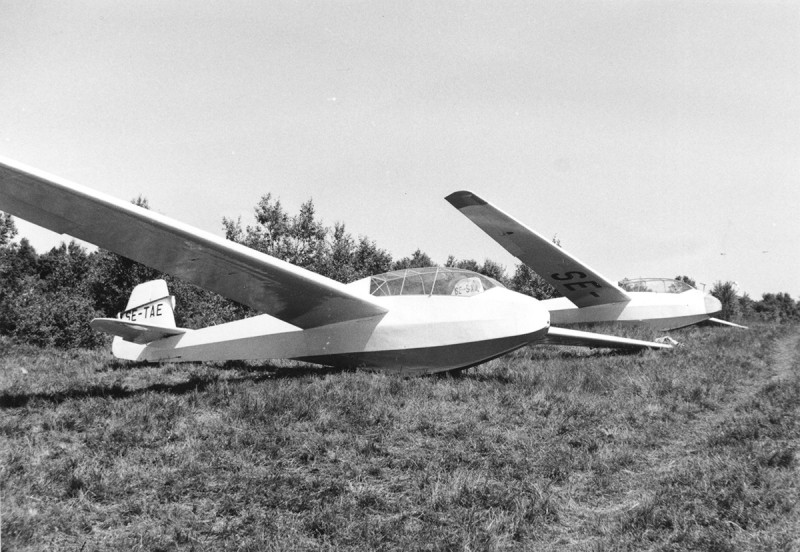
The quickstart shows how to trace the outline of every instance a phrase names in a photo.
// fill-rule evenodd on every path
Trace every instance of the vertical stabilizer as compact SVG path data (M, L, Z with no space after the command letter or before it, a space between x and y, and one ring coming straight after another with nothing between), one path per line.
M169 328L176 327L174 315L175 301L174 296L170 296L167 285L162 278L137 285L132 292L125 310L118 314L118 318L125 321Z
M95 318L90 324L92 328L115 336L112 345L112 351L115 357L131 360L140 360L143 351L148 343L172 337L176 337L193 331L188 329L176 327L174 314L175 298L169 294L166 282L162 280L154 280L136 286L132 292L125 311L119 313L116 318Z

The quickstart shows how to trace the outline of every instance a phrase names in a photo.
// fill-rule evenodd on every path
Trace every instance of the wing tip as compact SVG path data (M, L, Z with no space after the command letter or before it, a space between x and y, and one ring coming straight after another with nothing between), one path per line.
M749 330L749 327L732 322L713 317L707 319L707 322L724 326L733 327L739 329Z
M478 196L470 191L463 190L461 191L457 191L445 197L446 200L457 209L461 209L466 207L487 205L487 202L482 199Z

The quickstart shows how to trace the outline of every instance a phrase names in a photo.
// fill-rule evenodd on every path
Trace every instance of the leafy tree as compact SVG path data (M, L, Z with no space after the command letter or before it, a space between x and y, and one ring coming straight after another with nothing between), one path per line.
M162 273L135 261L105 250L99 250L92 255L92 265L86 284L90 295L93 299L96 308L106 316L114 316L125 308L129 297L134 287L139 284L147 281L163 277Z
M355 250L353 264L355 271L356 278L361 278L390 271L392 267L392 256L384 249L378 248L375 242L362 235Z
M780 292L782 293L763 293L762 300L754 304L754 310L763 320L781 323L800 321L800 304L794 301L788 293Z
M176 297L175 321L177 326L195 329L228 322L256 314L253 310L213 292L199 287L169 275L162 275L167 282L170 293Z
M525 264L518 264L514 274L509 283L509 287L513 290L533 297L537 299L542 300L561 296L554 288Z
M5 245L0 246L0 295L4 289L6 292L16 292L20 291L22 283L27 277L37 277L38 269L38 255L27 239L22 237L19 244L10 242Z
M695 280L688 276L684 275L680 275L675 277L675 280L681 281L686 283L694 288L697 288L697 284L696 284Z
M18 231L11 215L1 212L0 213L0 247L4 247L10 244L12 239L17 235Z
M740 310L741 314L741 318L747 320L752 318L755 313L755 302L745 291L739 299Z
M79 245L76 241L72 240L69 244L63 242L38 258L37 265L39 278L42 282L42 291L70 290L74 293L84 293L86 289L87 275L92 264L85 248Z
M36 274L38 270L38 264L39 256L27 238L23 237L18 244L11 244L9 250L11 254L9 261L11 263L12 271L18 278L23 278L27 276L32 276Z
M392 266L392 270L400 270L410 268L420 268L437 266L426 253L422 252L419 248L412 255L411 257L405 257L394 262Z
M315 220L315 209L311 199L301 205L300 213L292 219L293 223L290 234L291 252L286 259L291 263L317 271L324 266L325 262L327 228L319 221Z
M323 274L328 277L341 282L350 282L357 279L355 264L356 245L352 236L346 232L345 225L341 223L336 223L334 227L331 240L323 269Z
M478 272L480 270L480 266L475 259L466 259L458 260L452 255L450 255L445 263L445 267L457 268L461 269L470 270L474 272Z
M259 201L255 209L255 217L257 226L248 228L245 238L244 244L252 248L274 256L280 256L282 252L282 244L289 232L289 217L283 209L279 200L273 201L271 194L266 194ZM235 235L227 235L228 239L237 240ZM241 234L241 229L236 233Z
M107 338L91 329L87 321L102 314L94 309L91 299L83 294L64 289L42 293L32 287L18 297L17 311L19 315L13 334L16 338L35 345L64 348L85 347L94 347L107 342Z
M233 220L224 218L223 222L226 232L226 238L267 254L316 272L323 272L326 262L325 256L327 248L326 239L329 230L320 222L315 219L315 208L311 199L301 205L300 212L294 216L289 216L284 210L279 200L273 200L272 194L267 194L260 199L255 209L256 225L242 229L241 219Z
M734 282L728 281L724 282L716 281L710 293L720 301L722 305L722 309L720 315L722 319L733 321L739 320L741 312L739 301L737 295L737 286Z
M508 285L509 281L505 272L505 267L489 259L485 259L482 265L478 264L474 259L468 259L458 260L451 254L444 265L450 267L464 269L479 273L494 279L500 282L504 285Z
M241 220L223 219L226 238L278 258L342 282L349 282L370 275L391 270L391 255L365 236L355 240L343 223L335 223L333 229L316 220L314 204L311 199L302 204L298 215L291 215L284 210L279 199L275 199L271 194L265 194L255 208L255 225L243 227Z
M27 239L23 238L18 245L5 238L0 249L0 332L34 344L62 347L91 347L103 342L104 338L90 329L87 322L98 314L87 292L86 278L91 262L86 250L74 241L67 244L63 243L42 256L37 255ZM16 232L6 216L0 226L5 237L13 236Z
M483 264L478 272L502 283L505 285L508 281L506 277L504 266L489 259L485 259Z
M0 334L12 335L21 316L17 307L19 296L25 288L27 280L36 281L37 254L25 237L18 244L12 241L18 232L13 219L10 215L0 212Z
M375 274L391 271L391 255L383 249L379 249L374 242L362 236L356 243L351 234L347 233L343 223L335 223L333 230L329 232L331 239L324 254L324 262L321 267L320 273L335 280L346 283Z

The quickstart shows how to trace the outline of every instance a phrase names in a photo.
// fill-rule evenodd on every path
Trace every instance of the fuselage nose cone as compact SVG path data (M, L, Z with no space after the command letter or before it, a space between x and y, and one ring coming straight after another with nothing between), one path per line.
M537 299L530 297L526 297L526 299L529 320L535 320L540 327L549 327L550 323L550 312Z
M706 312L709 314L714 314L718 313L722 310L722 306L720 301L716 298L710 295L706 295L704 298Z

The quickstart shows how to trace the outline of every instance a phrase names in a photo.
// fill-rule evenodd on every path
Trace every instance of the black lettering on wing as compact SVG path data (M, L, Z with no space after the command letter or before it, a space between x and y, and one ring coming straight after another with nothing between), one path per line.
M562 275L558 273L551 274L551 276L554 280L565 281L571 280L575 278L585 278L588 276L584 273L579 271L567 271Z
M581 282L575 282L564 284L564 287L571 291L575 291L576 287L581 289L589 287L592 285L596 288L602 288L601 285L594 281L583 281Z

